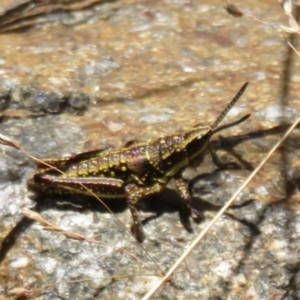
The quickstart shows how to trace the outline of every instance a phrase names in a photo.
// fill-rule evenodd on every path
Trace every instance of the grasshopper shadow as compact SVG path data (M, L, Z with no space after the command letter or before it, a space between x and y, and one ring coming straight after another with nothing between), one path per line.
M165 188L162 192L150 196L144 199L137 204L138 211L141 211L153 213L153 216L148 217L142 220L142 225L146 225L153 220L158 218L166 213L171 213L178 212L180 221L182 225L188 233L193 233L191 222L191 212L175 190L169 188ZM208 210L217 210L218 208L212 204L209 203L198 197L193 197L192 200L191 206L202 212ZM202 219L192 219L197 223L201 222L204 218L204 215Z
M146 225L153 220L158 218L164 214L178 212L181 223L186 230L191 233L193 232L191 224L191 215L190 211L175 190L166 187L162 192L146 197L137 203L136 206L138 212L145 212L153 214L149 217L141 218L142 225ZM67 211L82 212L86 210L94 212L108 213L107 208L97 199L91 196L79 195L66 195L62 196L50 195L35 195L34 200L38 203L34 209L38 212L42 212L54 208L60 211ZM105 205L111 210L113 214L123 213L123 212L128 209L126 198L122 199L108 200L102 200ZM193 203L196 203L200 210L212 209L213 206L207 203L202 203L202 199L198 198L193 198ZM132 223L134 221L130 218L128 222Z
M171 213L178 212L183 227L189 232L193 232L190 220L190 212L182 201L177 192L166 187L161 193L155 194L148 197L136 204L138 211L141 211L153 213L153 215L142 220L142 224L144 225L166 213ZM107 210L102 203L93 197L81 195L66 195L62 196L54 195L39 194L34 196L33 199L37 204L31 209L38 213L54 208L60 211L70 211L82 212L87 210L107 213ZM3 262L7 254L14 245L21 234L25 232L35 221L23 216L2 241L0 245L0 264ZM111 210L115 214L124 212L127 208L126 199L103 201ZM201 208L202 209L208 208L204 204ZM131 218L128 222L132 222ZM199 203L199 198L196 202Z

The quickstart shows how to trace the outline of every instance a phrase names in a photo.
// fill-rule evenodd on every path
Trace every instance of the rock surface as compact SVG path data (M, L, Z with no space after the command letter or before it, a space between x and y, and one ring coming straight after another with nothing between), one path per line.
M172 183L164 193L141 202L139 206L140 219L145 220L144 229L146 238L141 247L128 232L133 221L124 201L112 203L111 208L127 230L96 200L78 196L57 198L42 194L36 203L33 193L27 190L26 181L35 170L33 161L17 150L0 146L0 299L13 299L25 289L32 291L26 295L35 299L141 299L159 278L159 266L164 273L175 261L258 164L287 128L299 115L300 105L298 100L299 76L295 71L299 66L300 57L295 57L282 37L269 26L247 17L235 18L224 12L224 1L92 1L75 10L76 1L62 1L64 7L46 14L46 7L29 17L20 8L35 3L29 1L6 1L1 4L0 25L5 27L0 36L0 102L1 114L0 133L16 140L30 153L39 157L60 157L66 154L110 147L121 147L128 141L144 141L187 130L198 123L211 124L246 80L250 82L249 88L226 118L227 123L251 112L251 118L244 123L222 132L222 138L214 137L213 144L222 160L236 161L242 169L218 170L208 155L200 167L187 169L183 175L195 197L193 205L202 208L206 219L199 223L188 222L180 212L181 205ZM284 144L238 198L233 207L224 215L165 285L155 294L154 299L300 299L300 267L299 160L300 156L299 133L296 129ZM281 7L272 1L250 0L240 8L275 26L289 25ZM87 239L74 239L60 232L44 230L42 226L24 217L23 211L37 210L47 222ZM16 21L6 19L13 8Z

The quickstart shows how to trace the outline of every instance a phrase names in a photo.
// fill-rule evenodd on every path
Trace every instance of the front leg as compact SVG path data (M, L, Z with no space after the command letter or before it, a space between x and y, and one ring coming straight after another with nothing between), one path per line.
M203 216L202 212L196 209L191 206L192 196L191 196L187 187L183 180L180 176L176 176L178 177L175 177L175 182L177 190L181 198L189 209L196 217L198 219L202 219L203 217Z
M125 191L127 198L127 204L129 208L132 215L133 221L133 233L138 241L142 242L144 238L144 236L141 223L139 219L135 205L136 203L147 196L160 192L162 190L163 186L158 183L150 187L140 187L135 184L129 184L125 186Z

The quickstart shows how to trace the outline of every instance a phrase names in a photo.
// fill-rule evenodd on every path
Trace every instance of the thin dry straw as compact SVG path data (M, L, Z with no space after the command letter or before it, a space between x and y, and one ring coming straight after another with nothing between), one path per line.
M176 262L162 278L154 285L142 299L143 300L147 300L151 298L154 294L173 273L190 253L194 248L203 238L212 227L217 221L233 202L240 193L248 184L260 170L263 166L288 136L292 131L297 126L300 121L300 116L294 123L286 132L281 139L277 143L270 151L258 166L249 176L241 186L235 193L231 198L223 207L208 225L199 235L190 246L180 257Z

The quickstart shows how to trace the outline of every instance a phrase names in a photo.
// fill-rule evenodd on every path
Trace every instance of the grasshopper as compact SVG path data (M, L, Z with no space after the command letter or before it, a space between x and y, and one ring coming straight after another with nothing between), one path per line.
M138 241L142 241L144 237L140 220L139 220L135 204L145 197L161 191L171 179L175 180L176 187L180 196L187 206L190 212L194 213L200 219L203 213L191 207L192 198L181 176L183 169L188 166L196 166L201 163L208 149L214 161L219 166L223 166L210 145L210 138L216 133L224 129L238 124L246 120L250 115L245 116L237 121L218 127L219 124L241 96L249 83L245 83L236 95L214 123L210 126L197 125L187 132L163 137L143 143L128 142L123 148L114 150L96 150L82 153L61 159L50 159L45 161L60 169L64 174L45 166L40 166L39 170L28 181L29 188L41 192L61 194L90 194L82 185L84 185L101 199L113 199L126 198L133 220L133 231Z

